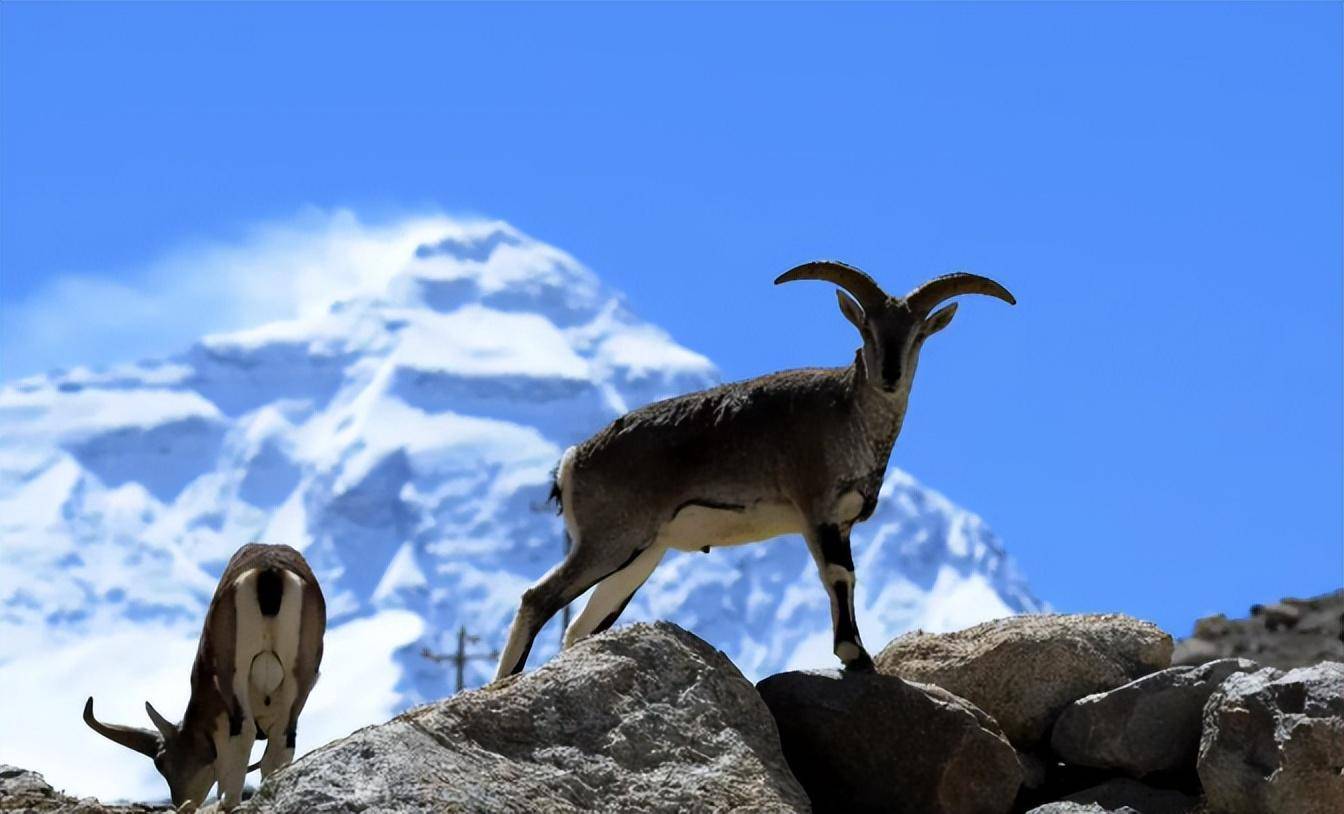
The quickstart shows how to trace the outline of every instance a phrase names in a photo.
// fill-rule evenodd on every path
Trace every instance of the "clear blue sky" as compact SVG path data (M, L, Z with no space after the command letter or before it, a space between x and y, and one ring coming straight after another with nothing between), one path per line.
M769 286L776 273L801 260L829 255L863 266L896 291L951 268L969 268L1007 283L1022 303L971 302L926 350L896 462L991 521L1043 597L1062 610L1126 610L1185 634L1196 615L1339 587L1344 580L1344 364L1342 356L1341 4L745 5L38 5L0 5L0 293L10 314L70 273L125 278L190 240L228 241L252 224L290 218L304 206L349 207L370 219L429 209L497 216L570 251L628 294L633 308L740 378L782 367L847 363L857 340L824 285ZM77 358L83 339L72 333L52 352ZM10 374L31 367L23 358L2 359Z

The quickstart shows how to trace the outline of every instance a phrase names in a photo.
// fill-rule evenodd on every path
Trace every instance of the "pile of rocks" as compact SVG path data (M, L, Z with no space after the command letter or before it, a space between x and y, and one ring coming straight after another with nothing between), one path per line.
M1199 664L1219 658L1240 657L1252 659L1261 664L1285 670L1314 665L1323 661L1344 661L1344 589L1304 600L1290 597L1268 605L1252 605L1247 619L1230 619L1222 614L1203 618L1196 622L1193 635L1177 644L1172 664L1183 665Z
M1344 811L1344 663L1329 662L1285 672L1244 659L1224 659L1202 665L1170 667L1172 638L1151 624L1116 615L1032 615L999 620L951 634L912 634L895 639L877 657L879 676L793 673L766 678L758 688L778 720L784 752L818 811L997 812L1137 812L1141 814L1276 812L1307 814ZM905 698L922 694L922 705Z
M1152 625L1125 616L1037 615L1003 619L948 635L912 634L895 639L877 656L878 673L792 672L771 676L754 687L721 652L673 624L631 625L583 641L536 671L427 705L317 749L271 778L243 808L253 812L590 811L809 811L1035 814L1225 812L1344 812L1344 664L1327 662L1286 672L1239 658L1171 668L1172 638ZM32 773L0 768L0 811L130 811L62 797Z
M127 814L150 814L173 811L172 807L134 804L122 805L105 805L92 798L78 799L61 793L52 788L40 774L9 765L0 764L0 812L30 814Z
M1260 810L1310 814L1344 810L1344 664L1329 662L1285 672L1234 658L1197 666L1171 666L1172 638L1148 623L1114 615L1038 615L1004 619L948 635L911 634L890 643L878 658L879 671L911 681L933 682L988 713L1017 751L1024 781L1014 801L1002 801L998 807L929 808L892 805L885 810L1032 811L1037 814L1114 811L1160 814L1205 811L1233 814ZM974 774L968 783L1001 783Z

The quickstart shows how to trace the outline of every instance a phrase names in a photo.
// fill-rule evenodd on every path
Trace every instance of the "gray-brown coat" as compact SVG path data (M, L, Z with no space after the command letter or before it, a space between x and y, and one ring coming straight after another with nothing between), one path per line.
M173 805L200 804L218 782L222 807L229 809L239 804L246 772L259 766L264 778L292 760L298 719L319 672L326 621L325 601L315 576L301 554L290 546L249 544L239 549L228 562L209 605L191 672L191 695L181 722L173 725L146 702L146 711L158 731L105 724L94 718L92 697L85 703L84 720L95 731L122 745L149 756L168 783ZM266 751L257 766L247 765L256 738L267 739Z
M867 274L842 264L825 261L801 265L775 280L824 279L842 286L854 299L838 292L841 311L861 332L864 344L849 367L785 371L658 402L628 413L563 455L552 495L559 501L571 547L567 558L525 593L502 655L497 678L522 670L536 633L553 614L596 584L592 598L566 634L566 645L610 626L668 549L695 550L754 542L789 533L803 534L831 600L835 653L849 669L871 669L872 663L861 642L854 617L854 573L849 541L851 528L873 512L892 448L903 422L918 354L925 339L950 323L956 305L930 313L935 306L957 294L982 293L1013 302L1012 295L992 280L968 274L947 275L926 283L902 298L888 297Z

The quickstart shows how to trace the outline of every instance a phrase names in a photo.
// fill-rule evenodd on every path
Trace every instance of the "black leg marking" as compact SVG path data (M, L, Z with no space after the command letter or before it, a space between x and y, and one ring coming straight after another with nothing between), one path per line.
M291 726L286 731L286 747L294 750L296 741L296 726Z
M634 592L631 592L619 606L596 626L590 635L595 635L608 629L614 624L633 598Z
M857 644L858 635L849 600L849 586L844 582L837 582L832 585L838 609L837 620L834 632L834 644L838 645L845 642Z
M848 584L842 581L837 581L832 586L837 604L837 620L835 628L834 643L836 650L843 643L851 644L857 649L858 655L843 664L846 670L853 671L871 672L875 670L875 666L870 656L860 642Z
M267 734L257 725L256 730L255 740L267 740Z
M230 737L235 737L241 735L243 719L240 707L231 712L229 718L229 733ZM239 706L235 701L235 707Z
M833 524L824 524L819 526L817 536L822 558L827 565L837 565L852 573L854 568L849 540L841 534L839 528Z
M531 637L522 650L518 660L510 670L508 675L515 675L522 672L530 654L536 634L534 632Z

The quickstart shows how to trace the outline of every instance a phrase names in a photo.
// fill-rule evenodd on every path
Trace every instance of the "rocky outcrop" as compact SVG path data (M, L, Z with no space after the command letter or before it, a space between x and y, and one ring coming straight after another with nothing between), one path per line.
M753 688L723 654L673 624L633 625L590 638L533 672L419 708L313 751L268 780L244 812L681 811L877 811L1066 814L1323 814L1344 811L1344 663L1324 663L1286 673L1241 659L1163 670L1171 640L1151 625L1120 616L1047 616L1001 620L954 634L901 636L879 654L880 669L931 679L942 687L884 673L797 672L774 675ZM0 766L0 811L140 814L169 810L147 806L108 806L59 794L35 773Z
M314 751L269 780L246 807L253 812L594 811L808 811L808 798L788 769L771 714L752 686L723 654L673 624L635 624L585 640L535 671L418 708Z
M1229 657L1245 657L1264 665L1284 670L1313 665L1325 661L1344 661L1344 589L1308 599L1286 598L1277 603L1251 606L1249 619L1233 620L1221 614L1201 619L1197 622L1192 636L1178 643L1171 661L1178 665L1194 665Z
M1052 724L1065 707L1081 697L1109 690L1169 666L1172 649L1171 637L1152 624L1122 615L1072 615L1038 614L994 620L962 631L944 634L914 633L895 639L876 658L879 672L921 682L936 684L975 704L993 717L1016 747L1029 749L1047 739Z
M823 671L779 673L760 682L757 689L775 717L788 764L809 795L817 812L909 812L913 814L1005 814L1009 812L1023 775L1013 749L993 720L974 705L940 688L913 683L881 674Z
M1153 773L1193 769L1198 752L1204 704L1221 682L1233 673L1258 671L1259 665L1244 659L1224 659L1196 667L1174 667L1154 673L1110 691L1085 697L1066 707L1051 731L1051 749L1067 764L1117 770L1140 778Z
M47 783L41 774L7 765L0 765L0 812L23 812L27 814L123 814L149 814L153 812L172 812L172 807L133 804L127 805L104 805L90 798L77 799L58 792Z
M1061 800L1030 809L1028 814L1188 814L1197 810L1198 799L1174 790L1157 789L1129 779L1116 779L1071 795Z
M1254 673L1231 675L1211 696L1205 706L1197 771L1211 809L1228 814L1270 812L1288 814L1336 814L1344 809L1344 663L1326 662L1312 667L1294 669L1286 674L1269 667Z

